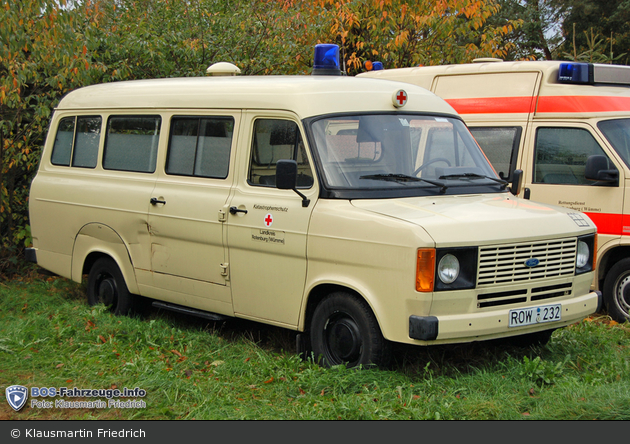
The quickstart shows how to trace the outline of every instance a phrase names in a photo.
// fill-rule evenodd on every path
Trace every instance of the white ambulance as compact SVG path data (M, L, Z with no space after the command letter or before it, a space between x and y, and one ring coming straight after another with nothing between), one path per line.
M521 196L532 200L566 207L587 214L598 227L597 275L592 287L603 290L604 302L610 317L623 323L630 315L630 194L630 142L630 67L625 66L547 61L506 62L494 59L481 59L471 64L421 67L373 71L359 75L412 83L427 88L446 100L464 119L477 141L500 176L510 181L514 169L523 169L525 180Z
M140 296L152 300L156 306L213 319L240 317L297 331L299 351L309 353L325 365L386 365L391 355L391 342L426 345L515 337L544 343L554 329L578 322L598 310L602 295L591 290L597 240L595 224L580 212L520 199L509 192L519 187L498 178L461 119L446 102L422 88L407 84L334 75L217 77L131 81L90 86L68 93L55 109L38 172L32 184L29 209L34 243L28 255L45 269L79 282L87 275L87 296L89 304L105 303L115 313L128 313ZM338 48L323 47L324 62L315 64L314 73L339 74Z

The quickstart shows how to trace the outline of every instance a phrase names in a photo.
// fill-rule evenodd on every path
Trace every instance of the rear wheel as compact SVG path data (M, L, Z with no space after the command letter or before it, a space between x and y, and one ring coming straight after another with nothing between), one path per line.
M99 304L103 304L109 308L111 312L117 315L123 315L127 314L131 311L133 300L133 296L129 292L120 269L114 260L108 257L104 257L97 260L93 265L88 276L87 298L89 304L93 306Z
M388 365L391 358L390 345L383 337L375 317L367 303L358 297L342 292L338 292L325 297L316 308L311 323L311 344L316 359L321 358L320 364L327 367L344 364L349 367L377 365L384 366Z
M604 281L603 296L608 313L613 320L622 323L630 319L630 258L626 258L617 262L608 272Z

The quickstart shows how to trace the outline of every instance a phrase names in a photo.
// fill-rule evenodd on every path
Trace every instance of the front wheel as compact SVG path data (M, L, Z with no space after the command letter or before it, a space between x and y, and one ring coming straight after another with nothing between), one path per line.
M613 320L622 323L630 319L630 258L626 258L617 262L608 272L604 281L603 296L608 313Z
M129 292L120 269L114 260L108 257L104 257L99 259L95 262L90 270L88 277L87 297L89 305L97 305L102 303L109 308L111 312L117 315L125 315L129 313L132 307L133 297Z
M383 337L375 317L367 303L358 297L342 292L338 292L330 295L323 299L316 308L311 323L311 344L316 359L321 358L320 364L327 367L344 364L348 367L365 366L375 365L383 367L389 364L391 355L389 343Z

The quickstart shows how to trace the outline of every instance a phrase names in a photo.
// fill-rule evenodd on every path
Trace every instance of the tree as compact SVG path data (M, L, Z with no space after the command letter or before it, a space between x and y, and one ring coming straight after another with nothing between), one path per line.
M500 9L498 13L489 18L488 22L496 27L511 19L520 21L523 25L516 28L503 38L512 44L503 59L510 60L544 59L549 60L556 58L563 39L561 25L567 9L557 0L498 0Z
M48 0L24 0L16 2L6 0L1 2L0 15L0 126L0 230L1 234L0 257L0 270L4 261L15 261L15 254L20 245L30 241L27 212L28 196L31 179L39 160L40 150L53 106L70 89L89 83L93 77L101 77L106 70L104 66L91 62L82 35L86 25L85 14L92 14L91 8L85 8L81 13L64 9L65 3Z
M341 45L349 75L358 72L366 60L380 60L386 68L419 65L458 63L472 60L477 57L502 57L512 43L505 44L503 37L520 25L519 21L507 20L499 26L488 26L488 19L500 9L494 0L452 0L408 2L397 0L316 0L309 13L328 24L319 36L319 41L333 41Z
M570 59L577 59L581 53L582 59L608 63L626 64L630 63L630 0L611 0L607 1L585 0L565 0L561 2L567 11L562 28L565 41L562 47L566 57Z

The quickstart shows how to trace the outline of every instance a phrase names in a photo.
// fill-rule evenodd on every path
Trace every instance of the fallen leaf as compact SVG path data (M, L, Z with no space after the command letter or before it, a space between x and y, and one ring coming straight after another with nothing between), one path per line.
M320 391L320 396L323 396L325 393L325 389L322 389L321 393Z
M108 342L107 341L102 335L99 335L99 339L104 343Z
M59 364L55 367L57 368L61 368L65 365L62 363L60 364Z
M525 412L521 415L526 416L530 416L530 413L529 412Z
M223 362L225 361L217 360L215 361L214 361L209 365L215 366L215 367L220 365L225 363Z
M170 350L170 352L180 357L182 356L182 354L176 350Z
M274 381L274 377L272 377L268 380L263 382L266 384L270 383Z

